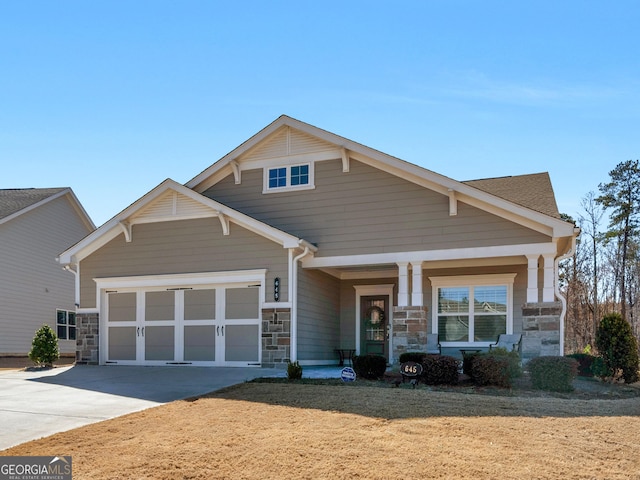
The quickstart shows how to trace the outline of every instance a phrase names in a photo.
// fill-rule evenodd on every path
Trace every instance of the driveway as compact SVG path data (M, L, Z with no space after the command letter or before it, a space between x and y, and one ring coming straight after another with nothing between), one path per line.
M212 367L146 367L124 366L89 366L81 365L37 371L14 370L0 371L0 450L38 438L156 406L176 400L199 395L264 376L282 376L287 374L281 369Z

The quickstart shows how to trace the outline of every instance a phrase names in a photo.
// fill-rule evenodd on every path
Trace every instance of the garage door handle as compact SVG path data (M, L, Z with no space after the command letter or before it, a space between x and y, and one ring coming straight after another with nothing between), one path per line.
M220 336L222 332L222 336L224 336L224 326L220 327L221 326L217 326L217 335Z
M144 338L144 333L145 327L142 327L142 335Z
M137 336L140 336L140 327L137 327Z

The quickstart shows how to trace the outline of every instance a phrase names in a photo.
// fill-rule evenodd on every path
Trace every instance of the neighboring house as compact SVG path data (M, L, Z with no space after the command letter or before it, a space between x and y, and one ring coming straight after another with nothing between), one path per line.
M14 355L25 356L30 350L35 331L44 324L48 324L59 336L59 348L61 353L74 353L76 349L75 305L73 277L62 269L56 258L61 250L83 238L96 228L70 188L32 188L28 189L0 189L0 306L0 355Z
M385 355L393 364L405 350L425 350L427 333L438 333L444 352L460 356L460 349L486 349L499 333L523 333L523 357L563 353L563 303L555 291L558 260L572 252L578 231L573 224L560 220L548 174L459 182L286 116L282 116L184 185L168 179L58 257L61 264L77 272L78 361L106 364L281 365L290 360L309 365L337 363L336 348Z

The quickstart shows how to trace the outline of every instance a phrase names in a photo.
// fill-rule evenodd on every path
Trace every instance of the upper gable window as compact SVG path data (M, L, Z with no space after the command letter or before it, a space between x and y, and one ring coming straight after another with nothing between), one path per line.
M281 191L309 189L314 188L313 179L313 169L311 164L301 164L297 165L272 167L266 167L264 170L264 189L263 193L267 193Z

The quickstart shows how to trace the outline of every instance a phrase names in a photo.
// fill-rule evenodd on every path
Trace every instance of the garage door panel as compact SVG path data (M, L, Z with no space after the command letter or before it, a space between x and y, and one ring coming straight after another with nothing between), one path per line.
M131 321L136 321L136 292L128 292L126 293L112 293L108 295L109 313L108 317L110 322Z
M259 319L259 288L227 288L225 294L225 315L226 319Z
M146 292L145 297L145 321L168 320L174 320L175 316L175 291L159 291L157 292Z
M110 360L136 360L136 327L112 327L108 329L109 344L108 347L108 355Z
M215 319L216 297L216 293L215 289L204 289L200 290L188 290L184 291L184 320L208 320Z
M175 330L173 326L147 326L145 329L145 360L165 360L170 361L174 360L175 344Z
M212 325L204 326L184 326L184 361L215 361L215 357L216 351L215 347L216 335L216 326Z
M255 362L259 360L259 325L226 325L225 330L225 361L232 361Z

